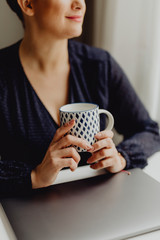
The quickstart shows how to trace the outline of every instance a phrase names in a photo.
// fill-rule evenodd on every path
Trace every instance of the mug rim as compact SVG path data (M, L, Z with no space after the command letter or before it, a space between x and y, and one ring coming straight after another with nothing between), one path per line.
M94 103L84 102L79 102L77 103L71 103L61 106L59 109L60 112L66 112L70 113L77 112L75 113L81 112L85 112L92 111L100 107L99 106L99 105ZM64 108L70 105L78 105L81 104L88 105L86 104L91 105L95 106L91 109L85 110L72 110L74 111L70 110L71 111L66 110L62 110L62 108Z

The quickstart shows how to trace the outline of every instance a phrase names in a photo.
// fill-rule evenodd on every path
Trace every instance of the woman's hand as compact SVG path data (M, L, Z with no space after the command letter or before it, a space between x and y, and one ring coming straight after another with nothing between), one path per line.
M39 188L48 186L52 184L55 180L60 170L65 167L69 167L73 172L76 169L80 160L80 156L73 146L74 145L81 147L87 150L93 149L92 148L92 146L86 141L80 138L74 136L68 135L64 135L74 126L75 122L76 121L72 120L57 130L51 143L41 164L37 166L34 170L32 170L31 176L32 184L32 188Z
M118 153L116 148L115 145L112 140L113 136L113 132L111 131L105 131L107 130L100 132L99 133L95 135L95 137L98 141L94 144L93 145L93 149L95 149L89 152L92 152L92 156L88 159L87 163L91 164L91 168L98 170L98 169L102 169L106 168L109 172L114 173L118 172L124 169L126 165L126 162L124 158Z

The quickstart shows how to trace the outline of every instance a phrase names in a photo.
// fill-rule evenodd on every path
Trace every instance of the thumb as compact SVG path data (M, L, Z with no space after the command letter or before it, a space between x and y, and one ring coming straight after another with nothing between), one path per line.
M75 120L73 119L68 122L64 124L64 125L57 129L57 130L50 145L51 145L58 141L67 133L68 133L68 132L75 124Z

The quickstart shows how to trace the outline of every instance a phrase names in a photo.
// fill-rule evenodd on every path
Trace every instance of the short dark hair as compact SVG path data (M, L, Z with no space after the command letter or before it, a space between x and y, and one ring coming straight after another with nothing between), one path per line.
M19 18L22 22L24 25L24 20L23 16L22 11L17 1L18 0L6 0L11 9L17 14Z

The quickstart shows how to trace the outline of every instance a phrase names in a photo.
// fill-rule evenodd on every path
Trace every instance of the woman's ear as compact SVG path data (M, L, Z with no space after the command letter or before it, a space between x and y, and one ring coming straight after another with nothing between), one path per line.
M18 3L23 13L29 16L33 16L34 15L33 0L17 0Z

